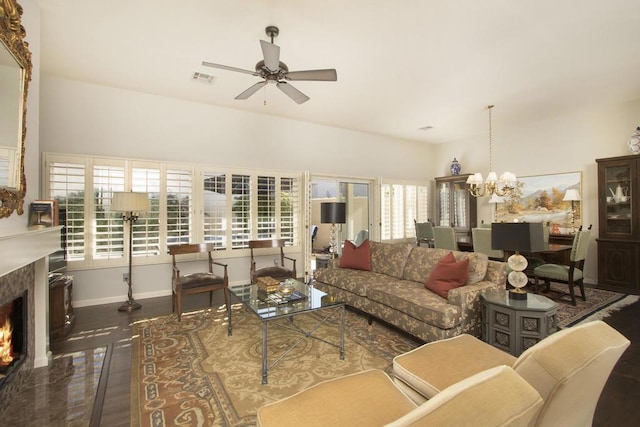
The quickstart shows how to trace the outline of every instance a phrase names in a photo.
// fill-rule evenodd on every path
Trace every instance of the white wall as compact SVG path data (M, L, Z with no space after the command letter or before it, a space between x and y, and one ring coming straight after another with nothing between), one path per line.
M41 151L50 152L98 155L163 160L225 166L302 171L306 170L319 174L374 178L379 177L419 180L428 183L433 177L430 173L431 148L425 144L240 111L62 79L50 76L42 76L41 117ZM122 278L124 268L74 272L74 299L78 305L122 300L127 293ZM138 298L170 293L170 271L167 265L134 267L134 297ZM245 283L249 277L249 262L247 258L228 258L230 282ZM303 272L301 257L298 253L298 271Z
M462 164L462 172L481 171L485 176L488 170L488 141L486 129L479 129L477 135L445 145L432 146L385 137L161 97L46 76L42 76L41 100L40 151L126 157L204 163L214 165L280 169L349 176L395 178L430 181L436 176L448 175L448 165L455 156ZM595 239L598 235L596 165L594 159L628 154L626 140L640 123L640 100L623 104L590 106L574 111L558 113L529 122L523 121L501 122L497 107L493 115L494 135L493 165L497 171L510 170L521 176L577 171L583 172L583 224L593 224L592 242L586 266L586 281L596 283L597 275ZM123 269L76 272L75 297L79 304L121 300L126 292L122 279ZM134 271L134 290L137 297L169 293L169 274L167 266L144 266ZM229 259L231 282L242 282L248 279L248 261L243 259ZM491 207L484 200L479 203L478 220L491 221ZM31 158L29 180L33 182L38 173Z
M597 284L597 248L595 239L598 235L597 176L596 159L630 154L626 142L640 123L640 100L613 105L586 106L580 110L567 112L543 118L534 122L501 123L497 111L493 111L493 168L499 173L508 170L522 176L582 171L582 208L584 225L593 224L591 243L585 267L585 281ZM488 130L481 129L477 136L456 143L437 146L435 153L436 175L444 175L453 157L457 157L462 165L462 173L481 172L485 178L488 171ZM492 221L492 209L484 197L478 205L478 221Z

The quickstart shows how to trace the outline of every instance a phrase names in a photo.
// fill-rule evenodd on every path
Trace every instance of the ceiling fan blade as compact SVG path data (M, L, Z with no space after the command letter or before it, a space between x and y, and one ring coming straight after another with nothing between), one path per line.
M267 84L267 80L260 82L253 85L237 96L234 98L238 100L243 100L248 98L256 92Z
M205 66L226 70L230 71L239 72L256 76L260 76L257 72L238 68L219 64L212 63L204 61L203 60L202 65Z
M322 69L320 70L311 70L299 71L287 72L283 77L288 80L307 81L337 81L337 73L335 69Z
M262 40L260 40L262 50L264 59L265 65L270 71L275 71L279 69L280 47L272 43Z
M291 85L285 82L278 82L277 87L297 103L301 104L309 100L310 98Z

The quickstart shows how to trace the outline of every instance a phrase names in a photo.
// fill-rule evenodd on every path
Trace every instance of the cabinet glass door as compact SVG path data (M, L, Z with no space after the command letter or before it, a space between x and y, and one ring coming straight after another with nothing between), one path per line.
M450 203L452 182L441 182L438 189L439 205L439 210L438 221L437 225L442 226L452 226L451 213L451 207Z
M606 217L605 225L606 227L606 234L613 235L629 235L633 233L632 222L632 211L631 196L633 183L631 179L631 164L624 165L605 167Z

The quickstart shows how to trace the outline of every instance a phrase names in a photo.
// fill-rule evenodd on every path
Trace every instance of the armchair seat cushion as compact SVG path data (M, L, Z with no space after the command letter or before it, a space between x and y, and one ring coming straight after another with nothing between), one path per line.
M400 391L382 370L369 370L323 382L277 402L261 407L257 414L257 426L295 427L302 426L381 426L397 419L414 409L416 405Z
M482 371L501 365L511 366L516 361L515 357L492 346L468 334L463 334L452 338L428 343L409 352L395 357L393 361L393 368L396 380L401 385L405 384L422 395L431 398L446 388L455 383Z
M180 277L180 281L179 283L182 289L187 289L218 284L223 286L225 282L224 278L211 273L194 273L186 275Z
M569 274L569 266L564 265L550 264L544 264L539 266L534 269L534 275L543 278L547 278L551 280L556 280L567 281ZM583 279L583 271L575 267L573 275L573 280L576 281Z
M292 270L287 269L282 267L278 267L272 266L274 267L266 267L258 269L255 273L256 277L263 277L268 276L276 278L283 277L292 277Z

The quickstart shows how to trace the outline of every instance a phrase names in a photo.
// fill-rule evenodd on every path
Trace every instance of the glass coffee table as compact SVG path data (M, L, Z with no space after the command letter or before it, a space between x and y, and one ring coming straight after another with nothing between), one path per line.
M272 293L266 293L255 284L233 285L229 286L229 291L236 297L254 314L262 321L262 384L267 384L268 370L272 368L306 338L315 338L339 349L339 358L344 361L344 335L345 303L312 286L296 280L293 283L298 299L281 301ZM268 323L277 320L284 320L276 325L300 333L301 337L285 350L269 365L267 358L268 332ZM325 340L313 335L314 330L339 314L340 316L340 335L339 344ZM311 313L320 313L317 323L309 330L304 330L294 322L294 316ZM231 315L229 315L229 324L231 325Z

